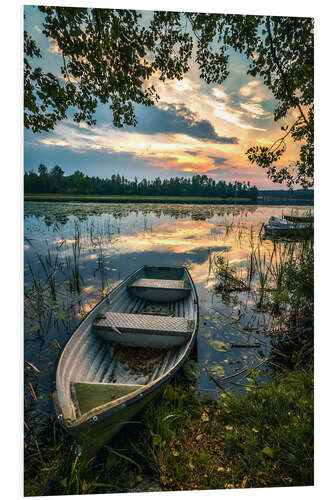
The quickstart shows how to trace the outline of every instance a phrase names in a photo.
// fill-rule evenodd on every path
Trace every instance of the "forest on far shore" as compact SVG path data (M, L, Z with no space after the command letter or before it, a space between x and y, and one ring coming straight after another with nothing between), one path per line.
M24 194L43 193L75 194L110 195L138 195L161 196L196 196L229 198L233 197L242 198L250 198L252 202L257 200L258 192L257 187L245 182L236 181L232 182L217 181L206 175L194 174L191 178L177 177L162 180L158 177L152 180L143 179L139 182L137 178L129 180L118 174L113 174L110 178L90 177L78 170L71 175L65 175L60 166L56 165L49 172L45 165L41 164L38 168L38 173L31 171L24 174Z

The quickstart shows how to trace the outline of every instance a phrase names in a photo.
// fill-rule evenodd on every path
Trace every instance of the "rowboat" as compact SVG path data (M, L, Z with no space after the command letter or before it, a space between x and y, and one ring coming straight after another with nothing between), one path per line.
M197 293L188 269L184 267L161 267L143 266L118 285L85 316L65 346L59 359L56 372L56 390L53 395L54 406L60 424L81 443L87 443L95 450L106 443L145 406L156 397L171 378L181 367L189 356L196 339L198 328L199 309Z
M266 235L281 236L290 236L292 237L306 234L310 232L313 228L313 223L309 222L300 223L294 222L284 219L273 216L269 218L268 224L264 225L264 230Z
M280 227L290 227L290 228L294 227L294 223L282 218L271 216L268 221L269 225Z
M269 224L273 226L281 227L285 227L293 229L297 228L302 229L312 227L313 223L313 221L303 222L297 221L293 221L289 220L289 216L285 216L285 218L281 218L273 216L271 216L269 220Z
M314 221L314 217L312 216L298 216L288 215L284 215L284 218L288 221L292 222L307 223L313 223Z

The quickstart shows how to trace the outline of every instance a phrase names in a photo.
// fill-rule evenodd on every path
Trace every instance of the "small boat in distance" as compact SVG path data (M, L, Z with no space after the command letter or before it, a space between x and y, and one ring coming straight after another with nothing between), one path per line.
M90 452L105 444L146 405L157 396L163 387L181 367L189 356L197 336L199 312L198 297L190 274L186 267L161 267L143 266L122 282L88 313L78 326L64 348L59 360L56 373L56 391L53 396L57 417L62 426L71 434L75 435L79 442L89 443Z
M288 215L284 215L284 218L288 221L292 222L309 223L313 223L314 221L314 216L300 216Z
M286 236L288 237L303 236L312 232L313 228L313 222L293 222L288 220L273 216L271 216L268 222L268 224L264 225L264 230L266 235L277 236Z

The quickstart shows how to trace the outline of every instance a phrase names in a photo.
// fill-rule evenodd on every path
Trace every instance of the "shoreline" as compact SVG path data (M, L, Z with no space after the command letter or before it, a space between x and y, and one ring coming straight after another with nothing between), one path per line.
M88 195L66 194L24 194L24 201L51 202L87 202L116 203L153 203L160 204L164 203L177 204L240 204L264 206L269 205L296 205L313 206L313 200L273 200L269 202L254 201L249 198L244 198L232 197L228 198L208 197L195 196L191 197L183 196L156 196L134 195Z

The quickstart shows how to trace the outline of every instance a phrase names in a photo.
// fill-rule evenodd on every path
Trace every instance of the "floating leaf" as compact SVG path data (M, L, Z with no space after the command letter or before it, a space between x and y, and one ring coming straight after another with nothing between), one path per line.
M219 351L223 352L227 350L228 350L228 344L224 343L224 342L212 339L213 340L208 340L208 342L213 349Z
M225 371L223 367L219 365L215 365L211 367L210 370L212 374L213 375L219 377L223 377L225 375Z

